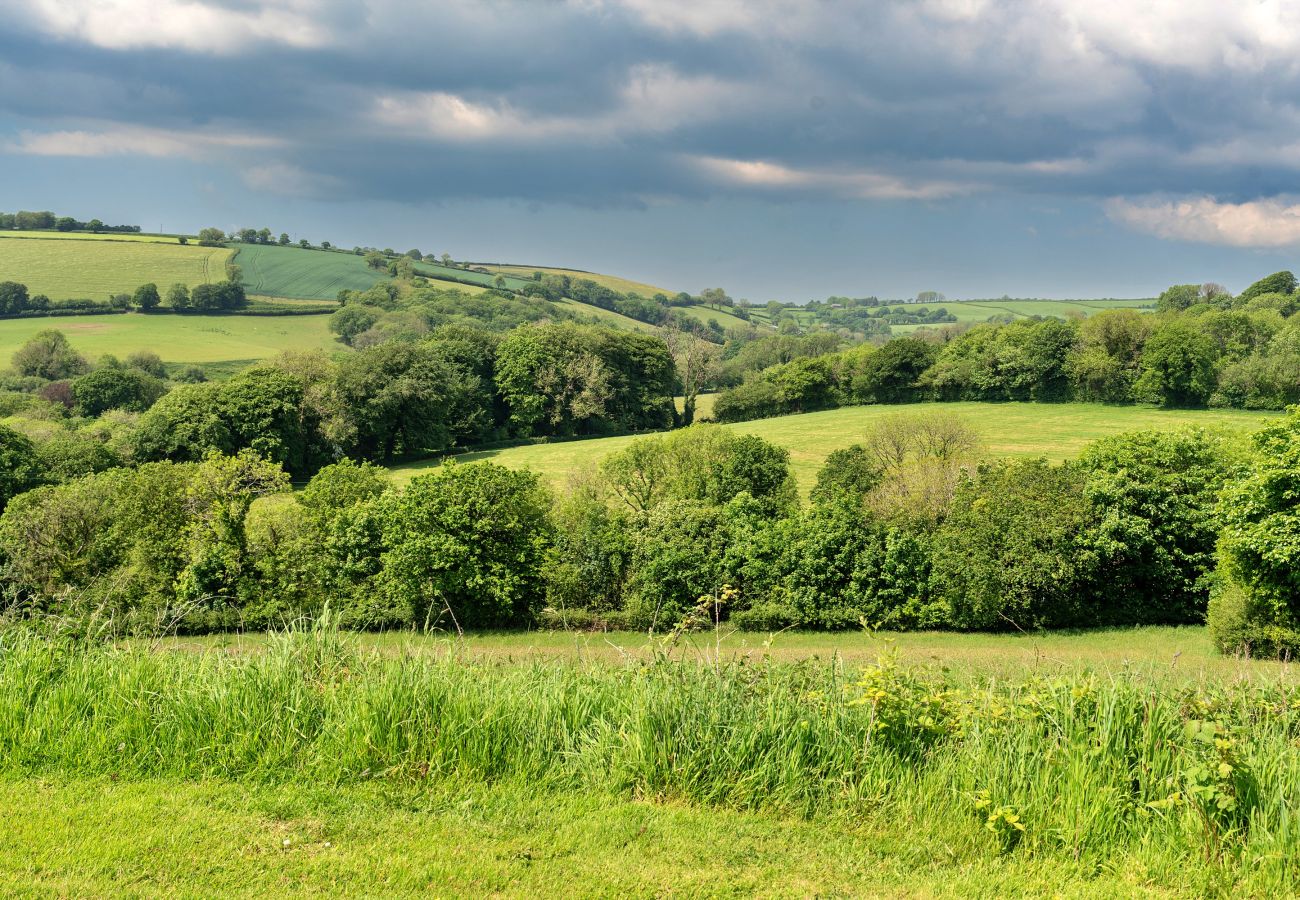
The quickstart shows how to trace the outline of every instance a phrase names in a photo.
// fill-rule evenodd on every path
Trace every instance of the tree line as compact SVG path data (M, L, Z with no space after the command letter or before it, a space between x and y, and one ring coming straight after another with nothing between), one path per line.
M82 231L94 233L140 233L141 229L139 225L105 225L98 217L85 222L66 216L58 216L50 211L19 211L15 213L0 212L0 230L39 230L67 232Z
M828 459L806 504L795 491L787 452L757 437L706 424L637 440L555 493L532 474L487 463L449 464L398 489L380 467L347 459L324 466L296 493L283 467L253 449L107 470L41 486L22 440L6 429L0 459L10 500L0 520L5 602L11 615L141 633L265 627L331 609L354 628L629 627L665 631L693 621L766 631L787 627L1000 630L1190 623L1209 620L1223 648L1269 654L1295 650L1300 597L1295 583L1297 495L1276 488L1300 483L1300 411L1248 440L1217 431L1133 432L1097 441L1074 462L988 460L975 433L959 418L936 413L893 417Z
M1267 277L1234 298L1217 286L1176 286L1163 294L1153 315L1129 309L1107 310L1082 320L1027 319L892 339L880 346L862 345L834 353L790 359L749 376L719 396L715 414L720 421L734 421L855 404L933 400L1146 402L1178 407L1212 406L1278 410L1300 401L1300 319L1294 315L1300 303L1293 276L1286 272Z

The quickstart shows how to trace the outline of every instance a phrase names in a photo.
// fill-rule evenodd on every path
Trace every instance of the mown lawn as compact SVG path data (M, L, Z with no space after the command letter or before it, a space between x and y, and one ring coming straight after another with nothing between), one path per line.
M663 897L1062 896L1081 897L1170 896L1156 886L1182 875L1134 866L1108 872L1053 859L980 854L946 845L946 836L900 828L883 829L583 793L539 792L526 785L449 784L431 787L260 785L218 781L75 779L0 780L0 803L8 823L0 832L0 892L9 897L190 897L349 896Z
M0 364L7 364L14 351L38 332L52 328L64 332L75 349L92 360L106 353L121 357L142 349L156 352L166 362L180 363L251 362L287 351L325 350L330 352L343 349L328 329L328 315L288 316L193 315L128 313L115 315L75 316L0 320Z
M868 429L880 418L906 412L948 411L962 416L981 433L992 456L1043 457L1058 461L1076 456L1087 443L1105 436L1136 429L1168 429L1190 424L1253 429L1271 414L1237 410L1167 410L1141 406L1113 406L1079 403L1046 404L1026 403L995 404L964 402L919 404L907 406L861 406L726 425L739 432L758 435L790 450L793 473L805 493L811 489L819 469L831 452L860 441ZM626 446L634 436L615 437L530 445L468 454L457 458L463 461L488 459L507 466L531 469L558 486L572 473L597 464L603 457ZM402 482L440 464L440 459L396 466L394 475Z
M179 282L191 286L225 279L225 263L232 253L229 249L201 247L149 239L112 240L104 236L25 237L17 240L6 233L0 240L0 280L13 280L27 285L31 294L43 294L55 300L72 298L105 301L112 294L131 293L141 284L153 282L164 292L169 285Z

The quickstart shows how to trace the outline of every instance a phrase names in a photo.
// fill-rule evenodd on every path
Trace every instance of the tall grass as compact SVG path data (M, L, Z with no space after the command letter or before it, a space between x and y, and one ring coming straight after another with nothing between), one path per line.
M1294 688L1255 684L1171 686L1150 675L1094 676L959 686L903 669L890 660L851 674L832 664L697 664L668 658L624 667L538 663L516 666L425 656L398 658L359 654L346 636L320 629L278 636L265 654L241 655L102 648L76 649L17 633L5 634L0 652L0 763L10 777L36 774L193 777L336 784L379 778L400 783L521 781L541 790L582 790L771 811L886 829L968 854L1051 853L1086 871L1123 866L1145 879L1205 889L1292 893L1299 886L1300 717Z

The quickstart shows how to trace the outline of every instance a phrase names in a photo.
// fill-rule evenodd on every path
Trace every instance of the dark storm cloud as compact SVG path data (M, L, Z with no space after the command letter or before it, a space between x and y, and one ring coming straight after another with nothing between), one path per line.
M847 4L756 0L748 3L672 0L459 3L215 2L178 4L163 0L109 0L77 16L51 0L0 2L0 114L21 126L0 139L13 152L55 154L132 153L156 139L158 155L186 154L243 172L262 188L360 198L406 200L507 198L586 205L628 205L721 194L933 199L980 192L1053 193L1091 197L1207 193L1231 203L1299 191L1300 22L1284 13L1234 13L1206 0L1125 12L1074 0L1029 5L981 0Z

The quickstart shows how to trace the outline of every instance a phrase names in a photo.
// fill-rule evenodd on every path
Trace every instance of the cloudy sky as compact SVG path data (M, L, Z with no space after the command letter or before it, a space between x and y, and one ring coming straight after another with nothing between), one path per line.
M168 230L265 225L315 240L419 249L477 260L567 265L614 272L693 292L715 284L756 301L848 295L908 296L928 288L952 296L1148 296L1174 281L1216 280L1238 289L1259 275L1300 262L1300 6L1287 2L1051 0L910 0L903 2L804 0L422 0L0 0L0 209L39 208Z

